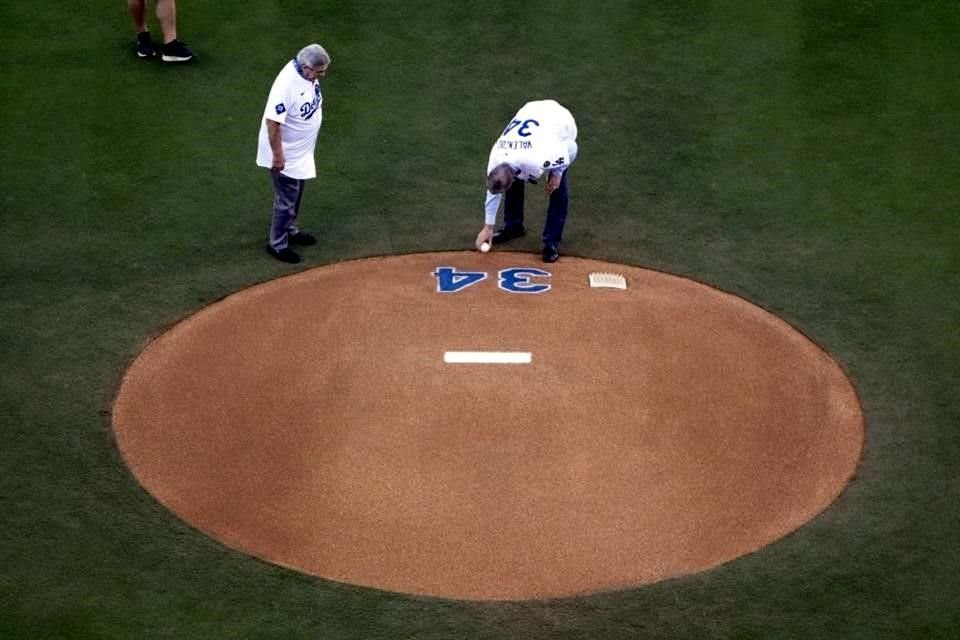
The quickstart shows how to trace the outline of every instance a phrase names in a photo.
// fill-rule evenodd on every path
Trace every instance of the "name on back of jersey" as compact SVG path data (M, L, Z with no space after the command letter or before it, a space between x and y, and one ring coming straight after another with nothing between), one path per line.
M497 143L497 148L503 150L508 150L512 151L521 150L529 150L533 148L533 143L528 140L509 140L500 138Z

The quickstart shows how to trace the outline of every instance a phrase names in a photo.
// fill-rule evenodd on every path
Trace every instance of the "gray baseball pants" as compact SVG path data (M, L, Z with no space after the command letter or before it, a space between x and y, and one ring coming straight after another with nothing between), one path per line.
M269 243L272 248L278 251L288 247L289 235L299 232L295 223L298 216L306 181L288 177L277 171L271 171L274 190L274 201L272 222L269 237Z

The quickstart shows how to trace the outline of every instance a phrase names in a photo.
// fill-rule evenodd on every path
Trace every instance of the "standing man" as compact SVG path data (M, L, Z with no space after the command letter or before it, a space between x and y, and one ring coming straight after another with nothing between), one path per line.
M151 38L147 22L146 0L128 0L128 7L137 30L136 51L138 57L145 58L156 57L159 53L163 61L169 63L188 62L196 57L194 53L185 43L177 39L177 25L176 4L175 0L155 0L155 12L160 23L163 36L162 46L158 46Z
M524 186L526 182L535 183L546 173L545 190L549 197L547 215L542 236L542 257L544 262L553 263L559 258L559 249L568 210L567 170L577 157L577 126L570 112L554 100L541 100L526 103L511 120L503 131L490 152L487 168L487 192L485 204L485 225L476 238L477 249L486 241L496 245L524 235ZM494 228L501 201L504 201L504 227L495 233Z
M274 193L273 217L266 248L269 254L282 262L297 263L301 257L288 245L316 245L314 236L299 230L296 224L302 199L305 181L316 177L314 152L322 118L322 96L319 78L324 77L332 59L320 44L310 44L300 50L296 57L281 69L270 90L260 127L257 164L270 169Z

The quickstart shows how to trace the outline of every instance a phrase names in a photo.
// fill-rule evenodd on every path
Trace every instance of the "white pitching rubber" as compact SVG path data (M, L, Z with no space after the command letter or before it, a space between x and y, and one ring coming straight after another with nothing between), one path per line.
M532 362L532 354L528 352L471 351L448 351L444 353L444 362L455 364L528 364Z

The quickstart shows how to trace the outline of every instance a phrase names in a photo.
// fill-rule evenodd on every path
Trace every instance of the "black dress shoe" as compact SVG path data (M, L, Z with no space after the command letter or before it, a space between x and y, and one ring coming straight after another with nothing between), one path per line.
M557 261L559 257L558 249L556 245L544 245L542 252L542 258L544 262L548 263L552 263Z
M297 253L288 247L278 250L267 244L266 248L267 252L276 259L286 263L295 264L300 262L301 258Z
M317 244L317 240L316 237L308 233L300 231L295 234L290 234L288 237L288 241L292 244L303 246L311 246Z
M492 244L495 245L502 244L510 240L521 237L525 235L525 228L521 226L515 227L505 227L498 231L495 231L492 237Z

